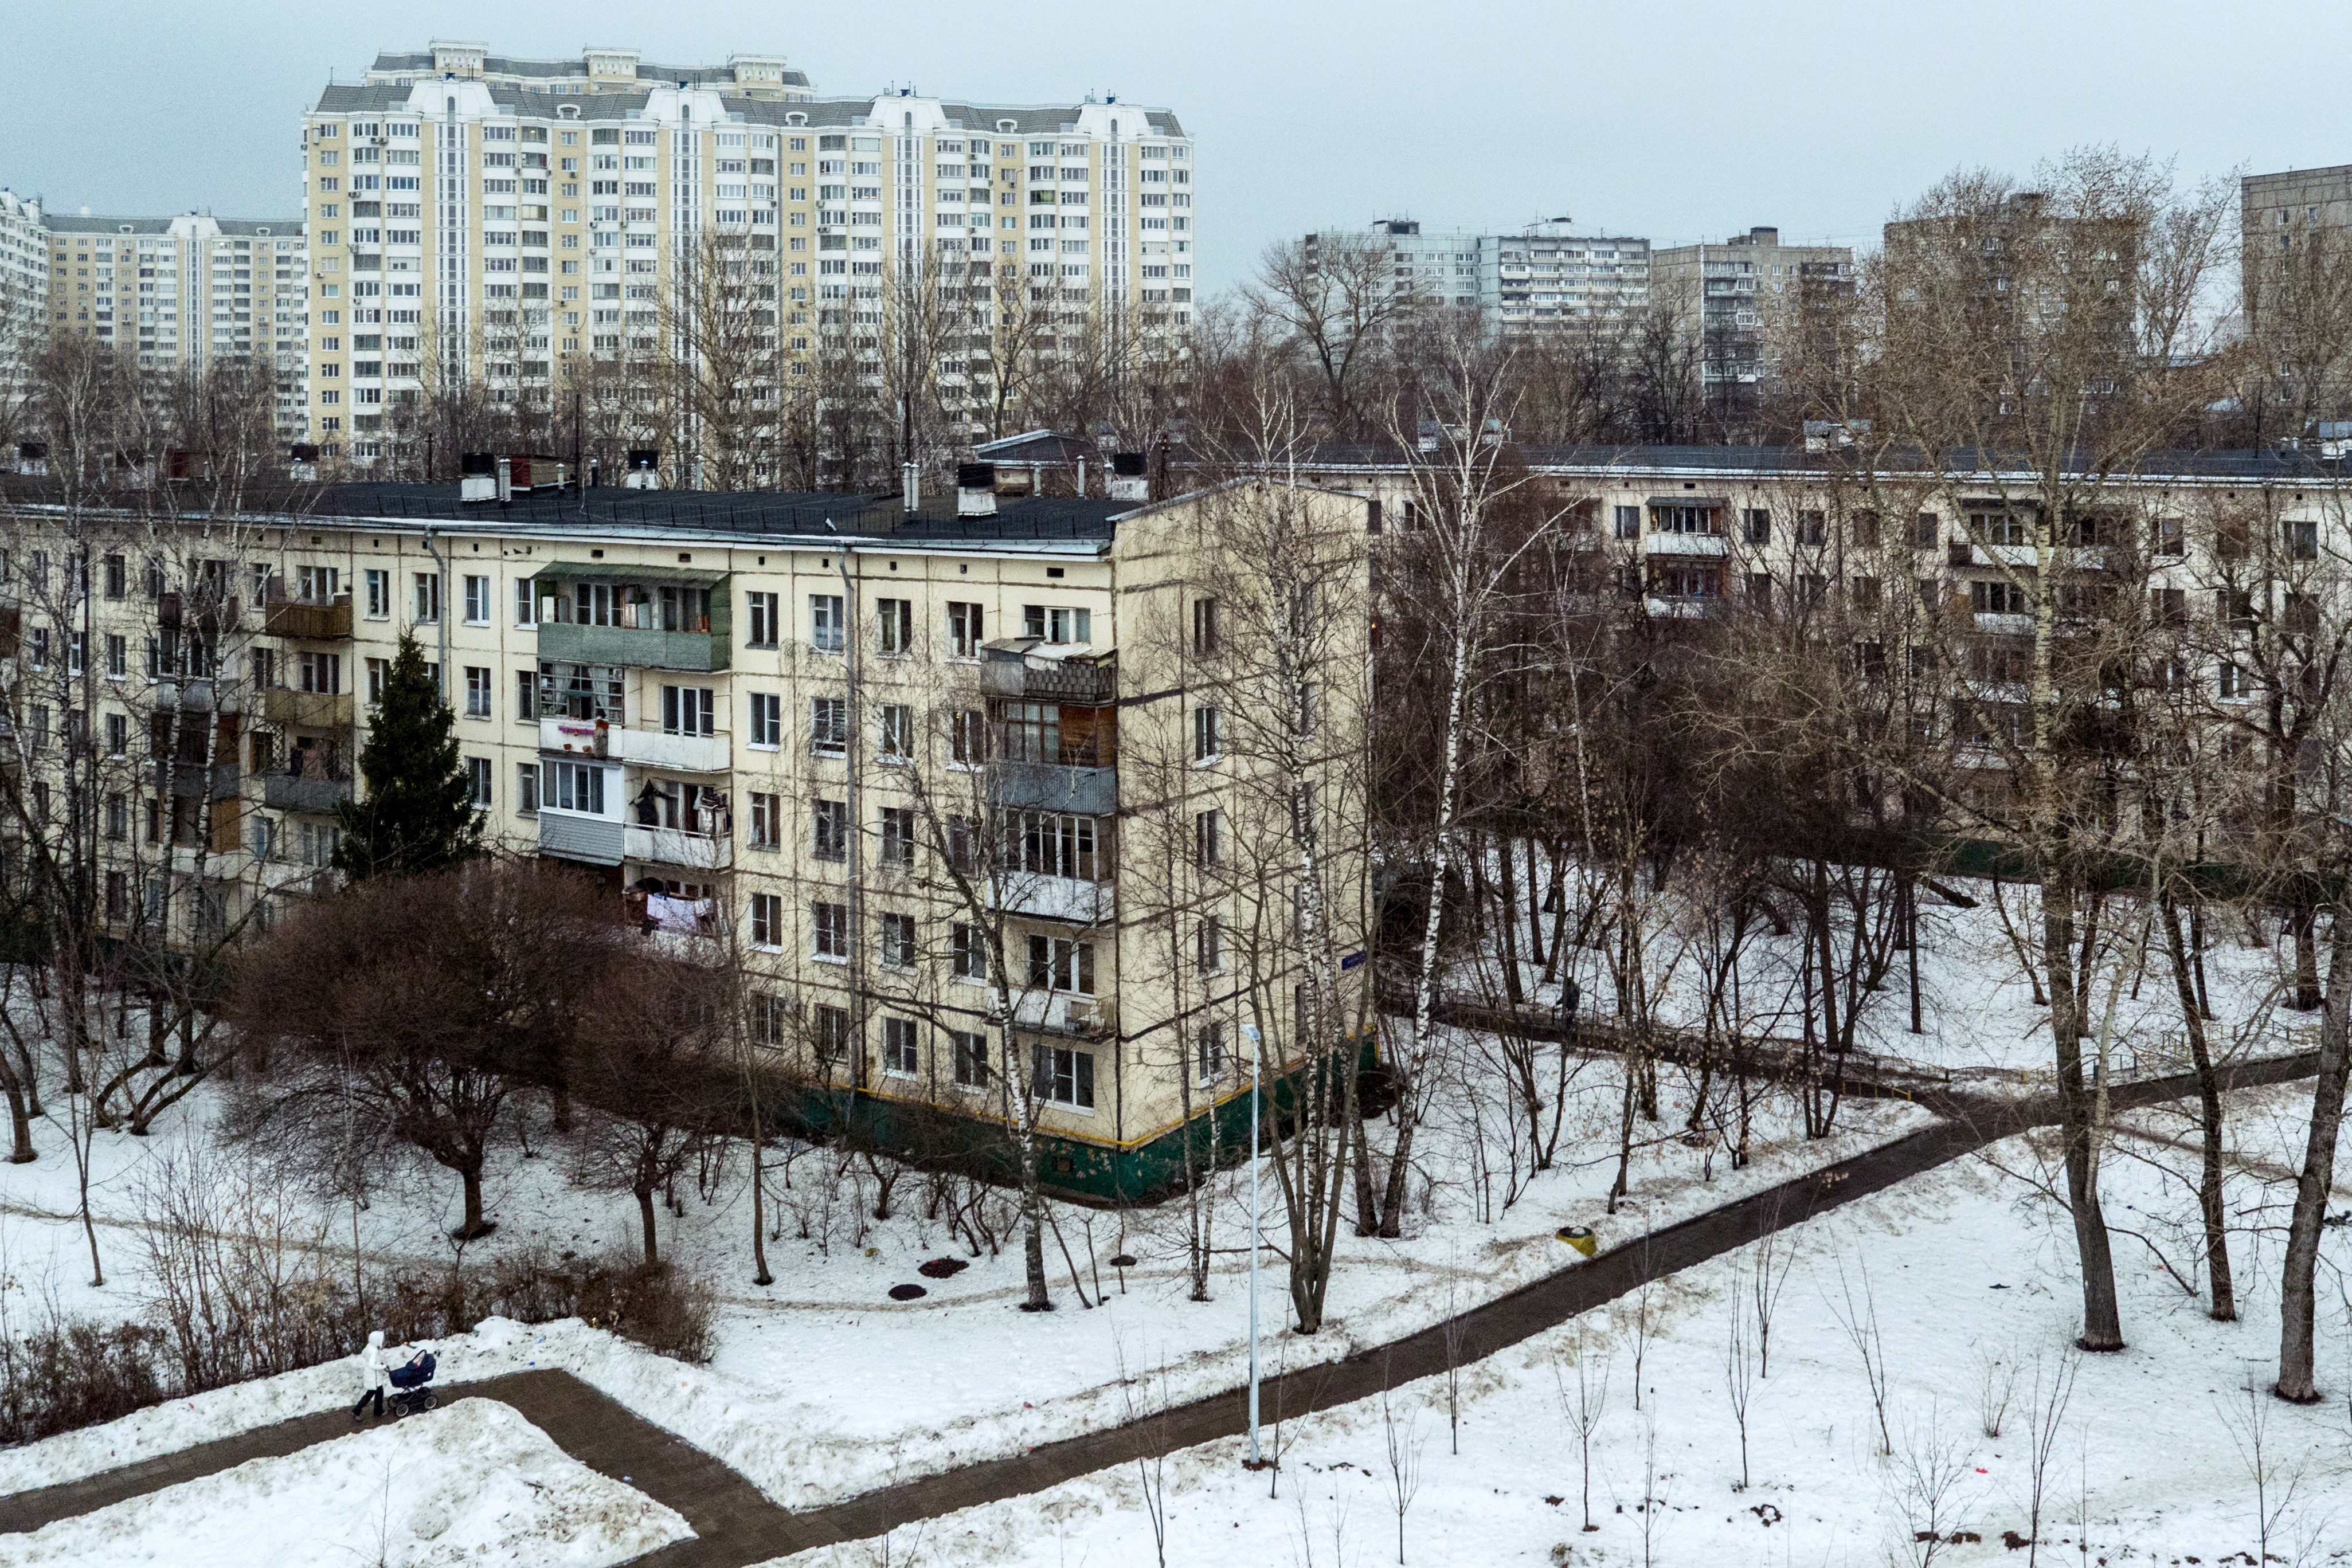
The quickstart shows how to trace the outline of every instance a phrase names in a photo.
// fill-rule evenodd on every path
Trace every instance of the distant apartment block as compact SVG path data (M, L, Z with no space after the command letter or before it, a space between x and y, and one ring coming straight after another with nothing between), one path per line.
M985 312L1025 294L1057 309L1101 307L1180 325L1192 319L1192 143L1171 112L1106 100L1038 107L990 106L916 94L821 99L781 57L735 54L723 67L648 66L631 49L591 49L577 60L524 60L489 54L483 45L437 42L425 51L382 54L360 84L327 87L303 120L304 190L315 249L310 438L363 464L380 455L388 415L432 382L481 382L496 399L557 385L607 361L680 351L662 323L684 267L713 235L744 253L771 305L782 377L810 376L826 329L855 345L859 325L880 322L886 275L920 265L967 287ZM961 365L950 373L951 396L969 376Z
M1850 246L1783 245L1777 227L1757 226L1719 245L1704 243L1657 249L1650 257L1651 298L1685 314L1686 332L1696 340L1702 381L1711 383L1738 385L1759 382L1767 366L1769 321L1776 309L1797 303L1808 294L1850 292L1854 286L1854 265Z
M1328 230L1305 236L1310 252L1340 233L1367 237L1389 250L1394 261L1391 285L1397 293L1414 292L1430 304L1480 310L1492 330L1518 333L1579 319L1620 319L1638 314L1647 305L1650 278L1650 242L1644 238L1580 234L1564 218L1531 224L1514 234L1491 235L1455 231L1426 232L1417 220L1381 220L1362 230Z
M39 199L24 197L0 188L0 405L22 394L26 361L47 319L49 263L47 238Z

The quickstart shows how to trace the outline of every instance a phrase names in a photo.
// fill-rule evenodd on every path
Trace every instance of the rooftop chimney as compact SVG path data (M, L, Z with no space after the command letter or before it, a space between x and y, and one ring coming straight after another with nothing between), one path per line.
M919 509L920 499L919 465L912 462L902 464L902 510L910 516Z
M1108 486L1108 497L1114 500L1146 501L1150 498L1146 455L1139 452L1115 452L1111 458L1111 476Z
M994 465L986 463L967 463L959 465L957 475L957 516L961 518L992 517L997 513L995 488L996 473Z

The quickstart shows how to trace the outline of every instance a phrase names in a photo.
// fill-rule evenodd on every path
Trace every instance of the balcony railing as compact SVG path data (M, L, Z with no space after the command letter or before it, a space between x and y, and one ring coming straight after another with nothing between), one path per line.
M542 622L538 628L538 654L543 660L607 665L698 672L723 671L729 667L729 639L716 632L701 632L647 631L563 622Z
M1115 816L1118 803L1118 777L1116 768L1019 761L1002 761L992 764L987 777L990 800L998 807L1058 811L1101 817Z
M315 730L351 728L354 723L355 705L353 694L306 692L274 686L264 693L263 712L265 722L277 727Z
M570 717L548 717L541 719L541 751L598 757L667 771L700 774L728 772L731 765L731 743L728 735L692 736L634 729Z
M271 599L266 602L264 632L269 636L303 641L326 641L347 640L353 636L352 596L343 594L330 601Z
M1064 657L1048 652L1054 645L1022 637L984 645L982 670L982 687L990 696L1024 701L1062 703L1087 706L1109 706L1117 702L1117 660L1115 652L1107 651Z
M1116 898L1114 883L1042 874L1010 873L997 879L991 900L1009 912L1032 918L1079 925L1107 925L1116 918Z
M339 805L352 799L352 786L350 780L321 776L296 776L278 771L264 776L264 804L271 810L315 815L332 815Z
M732 838L666 828L628 825L624 833L624 850L627 861L680 867L700 871L719 871L731 868Z
M541 853L596 864L616 866L625 859L625 837L622 821L561 811L542 806L539 817L539 841Z
M240 602L234 595L219 599L205 598L193 601L177 591L163 592L157 596L157 624L163 630L189 629L205 632L220 632L236 630L239 620Z

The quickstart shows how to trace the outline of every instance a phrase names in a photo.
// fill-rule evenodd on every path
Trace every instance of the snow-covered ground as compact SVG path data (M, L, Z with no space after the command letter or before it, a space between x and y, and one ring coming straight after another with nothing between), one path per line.
M1745 1466L1727 1388L1735 1301L1752 1345L1759 1248L1750 1247L1469 1369L1462 1379L1458 1455L1453 1449L1442 1379L1290 1424L1278 1483L1242 1470L1239 1441L1181 1452L1164 1467L1169 1564L1599 1563L1704 1568L1723 1564L1920 1563L1932 1492L1940 1562L2022 1563L2002 1535L2030 1531L2037 1399L2071 1375L2042 1468L2043 1562L2177 1563L2352 1561L2352 1312L2336 1284L2352 1269L2352 1236L2328 1231L2319 1359L2328 1400L2298 1409L2262 1392L2275 1365L2279 1237L2274 1228L2234 1236L2242 1318L2214 1323L2138 1239L2116 1238L2127 1350L2113 1356L2071 1356L2081 1306L2070 1225L2032 1186L2052 1151L2024 1136L1790 1230L1775 1250L1786 1279L1769 1325L1769 1372L1752 1382ZM900 1530L888 1562L1048 1568L1157 1561L1144 1477L1132 1463L1040 1494ZM2186 1155L2158 1164L2120 1156L2106 1170L2107 1209L2119 1227L2181 1212ZM2307 1087L2233 1096L2241 1155L2257 1167L2285 1158ZM1584 1473L1573 1421L1580 1357L1600 1411L1591 1439L1591 1532L1581 1530ZM850 1568L884 1560L874 1542L794 1556L791 1568ZM2252 1225L2280 1192L2243 1176L2231 1181L2231 1210ZM1889 1455L1852 1322L1884 1360ZM1402 1552L1394 1476L1410 1470ZM2004 1406L1998 1437L1986 1433L1987 1387ZM2165 1260L2196 1280L2195 1260L2177 1252Z
M1898 950L1879 989L1865 996L1857 1027L1857 1049L1950 1072L1957 1085L1979 1092L2047 1090L2052 1071L2046 1006L2038 1005L2018 945L2036 941L2039 906L2032 888L1990 882L1954 878L1943 884L1977 903L1964 909L1923 890L1919 900L1921 1032L1912 1033L1907 962ZM2279 1006L2282 978L2292 974L2292 946L2274 916L2252 925L2237 911L2216 914L2207 933L2204 960L2215 1053L2227 1057L2284 1054L2315 1045L2316 1014L2298 1014ZM2188 1064L2179 1003L2160 927L2150 928L2143 952L2137 908L2129 904L2101 947L2084 991L2095 1025L2105 1012L2115 970L2125 970L2111 1020L2119 1077L2179 1071ZM1716 915L1670 888L1657 908L1646 959L1663 1019L1694 1029L1704 1017L1700 931ZM1750 1033L1793 1040L1802 1031L1802 936L1765 931L1752 936L1741 960L1737 1009ZM1615 1004L1602 954L1570 948L1570 961L1588 1016L1606 1017ZM1500 998L1500 967L1489 962L1482 975L1458 969L1448 987L1456 998ZM1557 1003L1559 986L1537 984L1532 967L1527 971L1530 998L1542 1009Z
M47 1526L28 1536L0 1536L0 1564L91 1568L167 1563L176 1568L246 1568L252 1564L360 1563L392 1568L465 1563L470 1568L606 1568L693 1534L677 1513L570 1458L541 1431L506 1406L476 1398L276 1458L260 1459Z
M1057 1218L1089 1297L1100 1278L1102 1305L1083 1309L1053 1239L1047 1248L1059 1312L1023 1315L1017 1244L902 1304L887 1296L925 1258L961 1253L943 1223L924 1217L918 1177L901 1181L891 1221L873 1221L874 1184L864 1165L818 1154L803 1157L772 1210L771 1288L751 1286L748 1187L740 1166L707 1203L692 1191L665 1245L721 1291L717 1354L709 1366L686 1366L582 1325L502 1325L443 1343L445 1382L536 1365L560 1364L731 1465L778 1501L797 1508L1119 1420L1118 1367L1153 1358L1181 1400L1237 1385L1246 1371L1246 1186L1230 1172L1218 1191L1213 1301L1190 1301L1179 1208L1115 1215L1061 1207ZM1927 1113L1901 1103L1849 1103L1830 1139L1806 1141L1785 1102L1759 1107L1752 1164L1734 1172L1725 1153L1681 1141L1688 1092L1671 1072L1662 1075L1660 1123L1643 1125L1620 1215L1605 1216L1619 1099L1614 1070L1588 1065L1570 1087L1559 1163L1504 1207L1504 1177L1481 1182L1470 1145L1497 1134L1450 1111L1431 1124L1409 1233L1394 1241L1343 1236L1324 1329L1311 1337L1286 1333L1280 1259L1268 1257L1262 1304L1273 1364L1297 1366L1401 1336L1570 1263L1553 1231L1568 1223L1593 1226L1609 1245L1924 1125ZM141 1311L140 1190L203 1133L210 1102L203 1094L149 1140L100 1135L93 1197L110 1285L90 1291L71 1160L47 1128L40 1162L0 1170L0 1292L19 1325L52 1298L70 1313L115 1320ZM260 1380L0 1456L0 1488L55 1481L347 1400L348 1366ZM555 1157L526 1159L511 1149L494 1163L488 1190L499 1233L467 1251L472 1262L528 1244L587 1251L632 1241L634 1201L571 1186ZM446 1264L455 1183L421 1162L361 1217L362 1249L429 1268ZM1267 1180L1268 1229L1279 1239L1279 1204ZM1141 1261L1121 1277L1108 1260L1125 1249ZM329 1244L349 1234L347 1211L331 1217Z

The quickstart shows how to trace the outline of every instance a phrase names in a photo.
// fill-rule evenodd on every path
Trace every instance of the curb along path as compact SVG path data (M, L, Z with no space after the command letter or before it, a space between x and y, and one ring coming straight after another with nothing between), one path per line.
M537 1369L446 1387L444 1397L490 1397L509 1404L579 1461L681 1513L697 1535L635 1560L640 1568L734 1568L831 1543L866 1539L971 1507L1027 1495L1133 1459L1241 1436L1246 1431L1246 1390L1230 1389L1148 1418L877 1490L833 1505L795 1513L777 1506L727 1466L560 1369ZM1938 1122L1874 1149L1633 1239L1402 1339L1265 1382L1265 1407L1291 1417L1360 1400L1445 1370L1450 1331L1457 1365L1490 1356L1637 1289L1937 1167L2004 1137L2058 1121L2055 1103L1921 1094ZM351 1433L349 1414L340 1410L283 1422L78 1480L0 1500L0 1533L25 1531L258 1458L282 1456ZM2313 1054L2251 1062L2222 1074L2227 1089L2291 1082L2316 1070ZM2186 1074L2116 1085L2109 1097L2116 1110L2155 1103L2195 1092L2194 1077Z

